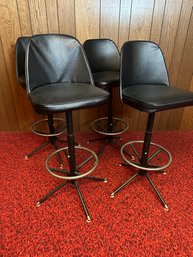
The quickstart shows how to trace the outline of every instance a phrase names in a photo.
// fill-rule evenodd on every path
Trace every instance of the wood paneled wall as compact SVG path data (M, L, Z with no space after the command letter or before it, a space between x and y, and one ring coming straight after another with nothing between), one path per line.
M115 41L120 49L124 41L138 39L152 40L159 44L164 52L172 83L176 86L193 91L193 0L79 0L1 0L0 3L0 113L0 130L9 131L20 131L29 130L31 123L39 117L33 110L27 98L26 93L21 87L16 80L15 67L15 42L19 36L31 35L39 33L63 33L75 36L83 43L87 38L110 38ZM193 130L193 107L186 107L188 108L162 112L156 115L155 129L160 130ZM119 90L115 89L114 110L116 116L121 117L128 121L130 125L130 130L143 130L145 127L147 115L132 109L120 103L119 96ZM75 129L83 131L89 130L91 121L105 112L106 108L104 106L99 108L94 108L74 112Z

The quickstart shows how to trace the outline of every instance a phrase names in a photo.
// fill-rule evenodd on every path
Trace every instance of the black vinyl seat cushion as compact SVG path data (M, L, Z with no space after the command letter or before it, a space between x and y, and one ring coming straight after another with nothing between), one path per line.
M119 79L120 75L119 71L98 71L100 72L95 72L92 74L94 79L95 83L96 86L101 88L107 90L111 87L119 86Z
M154 112L166 110L183 107L191 105L193 102L193 92L192 94L188 91L178 88L165 85L134 85L125 88L122 93L122 98L123 102L128 104L134 108L135 108L141 111L148 112Z
M91 107L96 105L101 104L106 101L109 95L107 92L89 84L79 83L66 83L62 82L60 83L55 83L42 86L44 87L39 87L31 91L30 95L30 99L35 109L38 113L49 113L66 112L64 111L79 109Z

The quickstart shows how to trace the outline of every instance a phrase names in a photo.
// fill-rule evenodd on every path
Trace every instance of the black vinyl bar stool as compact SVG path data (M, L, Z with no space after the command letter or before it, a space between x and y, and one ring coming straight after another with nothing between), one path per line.
M53 145L56 150L58 149L56 142L57 141L65 142L61 139L58 136L66 132L66 123L65 119L53 117L54 116L50 113L46 119L42 119L34 122L31 127L32 132L40 136L46 137L47 139L40 145L34 149L24 157L27 159L49 144ZM28 44L30 40L30 37L19 37L16 42L16 71L17 79L22 87L26 90L25 66L25 54Z
M94 81L96 86L103 89L108 91L110 94L110 100L108 104L108 112L107 117L103 117L96 120L92 123L92 127L94 131L102 135L102 138L93 139L88 142L101 141L105 141L104 145L99 150L97 155L100 156L103 152L105 148L109 143L113 143L121 149L121 145L115 140L121 137L117 136L124 132L128 129L128 124L124 121L122 119L113 117L113 109L117 107L113 105L113 91L115 87L119 87L120 77L119 67L120 63L120 54L116 45L112 40L108 39L90 39L85 41L83 45L85 51L90 65L93 76Z
M75 145L73 127L72 111L97 106L106 103L109 99L109 93L95 86L87 59L83 48L77 39L71 36L59 34L46 34L33 36L30 41L26 54L26 87L29 98L36 112L42 114L51 115L55 113L66 112L67 138L67 147L61 148L52 153L46 160L46 167L48 172L53 176L64 181L46 195L36 202L36 206L41 206L39 205L60 189L69 183L76 189L86 216L88 222L91 218L78 185L78 180L83 179L89 179L107 182L106 178L98 178L89 175L94 171L98 163L98 157L94 152L87 148ZM59 153L63 161L63 169L60 170L59 163L55 160Z
M128 41L123 45L121 53L121 71L120 75L121 97L122 102L133 108L148 114L148 118L144 141L134 141L128 142L122 146L121 154L127 165L135 168L138 171L130 178L115 190L111 195L112 198L123 188L134 180L138 176L142 176L146 177L154 189L166 210L168 210L168 206L152 180L149 174L154 171L157 172L162 172L169 166L172 160L172 157L168 150L163 147L151 141L154 121L156 112L189 106L193 106L193 92L170 86L169 77L163 54L159 46L153 42L147 41ZM135 156L135 160L130 159L125 154L125 148Z

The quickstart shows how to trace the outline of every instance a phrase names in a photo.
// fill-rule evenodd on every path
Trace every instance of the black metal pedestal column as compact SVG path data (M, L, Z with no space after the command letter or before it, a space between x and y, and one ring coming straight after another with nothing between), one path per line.
M145 134L143 147L142 152L142 156L140 162L142 166L143 167L147 167L148 163L148 157L150 146L152 134L153 127L155 115L155 113L149 113L147 125ZM162 203L165 209L168 210L168 206L167 205L157 188L153 182L147 171L148 170L140 170L139 173L139 175L145 175L148 180L158 196Z
M153 125L154 123L155 113L150 113L148 119L146 130L144 138L144 142L141 155L141 159L140 162L143 167L147 167L147 163L149 150L151 141ZM142 176L144 171L144 176L145 174L146 170L141 170L143 171L139 171L142 173Z
M75 146L73 128L72 111L68 111L67 113L66 111L67 130L67 134L68 150L69 154L68 159L69 157L70 174L71 176L75 176L76 170L76 159ZM84 200L80 190L78 186L78 182L76 180L72 180L71 183L73 186L74 184L81 202L88 221L88 222L91 220L90 215L87 208Z

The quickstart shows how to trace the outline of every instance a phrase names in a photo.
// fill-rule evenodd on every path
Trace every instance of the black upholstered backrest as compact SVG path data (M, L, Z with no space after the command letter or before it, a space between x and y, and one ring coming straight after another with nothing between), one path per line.
M29 44L30 37L19 37L16 42L15 48L16 50L16 71L17 79L21 84L25 89L25 53L27 48L28 42Z
M121 93L124 88L129 86L136 85L143 85L147 84L158 85L164 85L169 86L169 80L168 73L165 62L164 57L161 50L159 46L153 42L147 41L128 41L123 44L121 52L121 66L120 71L121 89Z
M48 84L64 82L75 83L85 83L94 84L92 76L85 53L82 46L77 39L71 36L59 34L44 34L42 35L36 35L32 37L28 46L26 54L26 75L27 89L28 93L34 89L41 86Z
M83 46L87 56L91 69L93 73L97 72L106 71L119 71L120 59L120 54L116 45L112 40L108 39L89 39L84 42Z

